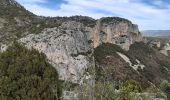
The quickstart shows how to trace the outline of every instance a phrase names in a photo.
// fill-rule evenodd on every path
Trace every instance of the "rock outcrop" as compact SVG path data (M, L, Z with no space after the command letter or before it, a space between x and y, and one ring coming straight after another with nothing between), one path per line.
M151 82L157 85L164 79L169 79L169 72L168 65L170 65L169 60L158 52L158 53L153 50L145 44L139 41L144 41L139 31L138 26L134 24L130 21L126 19L117 17L108 17L102 18L97 20L86 16L57 17L47 17L37 16L33 14L25 9L19 4L14 0L0 0L0 52L5 51L8 46L15 40L23 44L30 49L34 48L43 53L47 56L48 60L56 69L58 71L60 80L69 81L69 83L76 85L76 89L78 88L82 88L81 86L88 84L87 88L87 92L94 92L90 89L101 76L102 80L104 77L106 81L121 80L119 81L131 80L135 80L141 83L145 86L148 87ZM65 89L63 93L65 98L71 99L70 98L69 94L73 96L76 100L79 96L80 92ZM170 42L163 49L162 53L168 56L168 52L170 49ZM96 70L92 72L88 70L93 70L93 68L98 68L106 71L104 72ZM160 43L155 44L160 47ZM95 74L95 79L93 76L94 72ZM99 51L97 54L94 52ZM79 85L73 83L75 83L81 84ZM105 72L107 72L105 77ZM96 77L97 75L100 77ZM123 48L124 50L120 49Z
M93 42L94 40L94 48L95 48L101 44L102 43L111 43L116 44L122 47L123 49L128 50L130 45L136 41L141 41L142 39L142 37L138 29L138 26L125 19L116 17L110 17L106 18L102 18L99 20L98 20L96 25L94 29L93 35L94 39Z
M0 43L0 52L2 52L6 50L8 46L4 44Z
M159 51L166 56L170 56L168 55L168 51L170 51L170 40L169 42L165 44L165 46Z
M109 23L108 23L102 20L107 20L111 18L104 18L103 18L97 21L95 27L90 27L86 26L82 23L74 21L71 21L63 22L59 27L49 28L44 29L41 33L37 34L29 34L29 35L25 37L20 39L20 42L24 43L28 48L32 48L32 47L40 51L41 52L45 53L50 62L55 66L59 73L60 77L60 79L64 80L68 80L78 84L81 80L86 69L90 66L94 66L93 55L92 57L93 51L93 49L103 43L111 43L116 44L122 47L123 49L128 50L130 45L134 42L136 41L140 41L141 40L141 36L138 29L136 25L133 24L129 21L121 18L113 17ZM113 21L118 21L116 22Z
M81 23L76 23L78 22L70 21L72 22L63 23L60 27L52 28L48 28L43 30L40 34L34 35L36 34L31 34L24 38L20 39L21 42L25 44L26 44L27 47L32 48L32 47L40 51L41 52L45 53L50 62L55 66L59 73L60 77L60 79L65 80L69 80L75 83L80 80L86 68L91 65L90 62L92 60L86 60L91 58L90 57L92 52L92 48L90 44L89 46L88 40L89 38L90 30L88 27L84 27Z
M1 14L0 19L0 51L4 51L9 44L14 40L18 40L23 43L29 48L35 48L41 52L45 53L48 59L54 66L59 71L60 79L65 80L69 80L75 83L79 83L81 78L84 77L83 75L86 68L90 66L94 66L95 63L93 59L93 49L103 43L111 43L116 44L123 48L123 49L128 50L130 45L136 41L140 41L142 37L138 29L137 25L132 24L129 20L117 17L109 17L103 18L96 20L92 18L85 16L58 17L51 18L49 17L41 17L37 16L26 10L19 4L14 0L0 0L0 10Z

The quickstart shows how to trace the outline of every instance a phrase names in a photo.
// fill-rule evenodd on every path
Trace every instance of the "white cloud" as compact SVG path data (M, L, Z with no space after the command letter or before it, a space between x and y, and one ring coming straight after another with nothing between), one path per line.
M117 15L121 17L123 17L129 19L133 22L137 24L138 24L140 29L169 29L170 27L170 13L170 9L161 9L155 8L151 6L147 5L137 2L131 2L128 0L64 0L68 3L65 3L61 4L59 9L52 9L40 6L41 5L36 4L38 1L40 3L51 2L47 0L22 0L22 4L30 11L38 15L49 16L65 16L78 15L82 15L89 16L95 18L99 18L107 16L113 16ZM157 0L156 3L160 5L160 1ZM17 0L19 1L21 0Z

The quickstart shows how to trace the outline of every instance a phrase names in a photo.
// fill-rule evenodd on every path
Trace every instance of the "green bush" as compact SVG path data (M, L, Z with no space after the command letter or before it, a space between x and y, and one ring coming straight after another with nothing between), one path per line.
M133 80L129 80L127 81L120 86L120 89L116 96L116 100L136 100L137 96L135 93L139 93L142 92L142 89L139 83Z
M46 61L46 57L44 54L40 53L36 50L35 49L29 50L23 46L15 42L12 46L8 47L8 49L4 52L0 54L0 99L3 100L52 100L56 100L61 94L60 83L58 79L58 74L55 68L54 68Z
M160 86L162 91L167 95L168 100L170 100L170 82L169 82L166 80L164 80L161 84Z
M94 93L94 100L114 100L115 98L115 86L116 86L115 82L96 82L94 90L95 90Z

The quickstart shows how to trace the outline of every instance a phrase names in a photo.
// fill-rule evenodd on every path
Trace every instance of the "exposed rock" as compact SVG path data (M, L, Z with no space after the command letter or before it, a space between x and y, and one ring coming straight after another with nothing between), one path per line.
M131 67L135 70L136 70L137 72L138 68L142 69L146 66L142 64L141 63L137 58L136 60L137 64L133 65L131 61L130 62L130 58L129 58L125 55L119 52L117 52L118 55L126 61L129 65Z
M161 42L156 40L154 41L152 41L149 43L150 47L154 47L159 48L161 47Z
M0 43L0 52L2 52L6 50L8 46L4 44Z
M40 51L41 52L45 53L50 62L56 67L62 80L68 80L77 83L79 83L82 76L83 77L84 70L89 66L94 66L94 64L87 60L87 59L92 58L94 57L90 55L93 51L93 49L103 43L111 43L116 44L122 47L123 49L128 50L130 45L134 42L136 41L140 41L141 36L138 29L136 25L133 25L130 21L126 20L122 22L122 21L115 23L111 23L105 24L107 23L101 22L103 20L98 20L96 25L93 29L92 27L87 27L83 24L79 22L71 21L64 22L58 27L52 28L48 28L44 29L41 33L37 34L31 34L19 40L23 43L26 44L27 47L32 48L32 47ZM112 19L115 20L115 18Z
M34 48L43 53L47 56L49 62L58 70L59 76L61 80L70 81L74 83L78 83L82 85L85 79L89 86L87 90L90 90L90 86L94 86L95 80L93 76L85 72L87 68L92 67L100 67L105 69L107 73L106 77L104 75L99 77L104 77L109 81L118 80L123 81L131 79L137 80L143 84L148 86L148 80L154 82L152 83L157 84L163 79L169 78L169 70L167 66L164 66L163 67L167 72L162 73L160 69L162 65L169 65L169 60L165 60L164 56L162 55L157 56L150 53L150 49L146 48L145 46L141 45L134 46L135 50L129 50L129 49L130 45L137 41L137 42L142 41L142 37L137 25L126 19L117 17L109 17L103 18L96 20L92 18L84 16L60 17L43 17L37 16L27 11L20 5L14 0L0 0L0 10L1 14L0 23L0 52L5 51L7 47L13 40L17 40L22 43L29 48ZM105 59L103 56L103 63L98 65L99 62L95 61L93 53L94 49L103 43L117 44L113 46L119 45L122 48L129 51L130 55L126 56L124 52L118 52L114 54L112 51L113 55L107 55ZM66 90L65 94L69 94L75 98L78 98L78 93L75 95L76 92L72 91L68 93ZM170 50L169 43L163 49L162 53L167 54L167 50ZM136 63L134 65L134 59ZM108 51L111 49L107 49ZM164 63L162 59L165 61ZM158 46L160 45L156 44Z
M82 75L90 62L87 60L89 55L91 51L92 53L92 49L88 42L88 38L90 33L90 31L80 23L74 22L67 22L69 23L64 23L58 28L49 28L45 29L42 33L35 35L36 34L31 34L26 37L21 39L20 41L26 44L26 46L30 48L32 47L40 51L41 52L45 53L50 62L52 62L57 69L59 73L60 77L60 79L65 80L69 80L76 83L82 76Z
M65 80L69 80L73 82L78 83L83 75L85 69L89 66L94 66L95 61L86 59L93 58L92 54L93 49L103 43L111 43L116 44L122 47L123 49L128 50L130 45L136 41L141 41L141 35L138 29L137 25L132 24L129 20L117 17L112 17L102 18L98 20L85 16L60 17L48 18L50 17L39 17L27 11L19 4L13 0L1 0L0 2L2 13L4 10L4 14L0 20L0 27L4 27L4 23L7 21L9 22L6 27L6 29L2 28L0 31L0 42L4 44L9 44L15 39L19 39L20 42L24 43L27 47L31 48L33 47L41 52L45 53L48 59L57 69L59 73L61 79ZM1 46L1 51L5 50L5 46ZM11 10L12 14L11 12L9 16L6 15L7 12L8 14Z
M93 32L94 42L94 48L95 48L101 44L104 43L111 43L116 44L122 47L123 49L128 50L130 45L136 41L141 41L142 39L142 37L138 29L137 25L132 24L131 22L125 19L120 18L116 17L110 17L108 18L103 18L99 20L98 20ZM109 22L106 21L110 20L109 21Z
M29 19L25 19L25 21L22 21L20 18L14 17L14 19L16 22L18 26L25 26L27 24L31 23Z
M168 52L170 49L170 41L169 43L165 43L167 44L160 50L161 53L167 56L168 56Z

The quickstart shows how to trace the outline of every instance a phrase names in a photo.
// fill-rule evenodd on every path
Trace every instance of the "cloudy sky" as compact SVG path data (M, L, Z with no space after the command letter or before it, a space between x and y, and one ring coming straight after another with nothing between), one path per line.
M139 29L142 30L157 29L166 30L170 29L170 0L16 0L28 10L34 13L35 14L45 16L64 16L81 15L88 16L92 17L96 19L103 17L110 16L117 16L126 18L130 20L134 23L139 25Z

